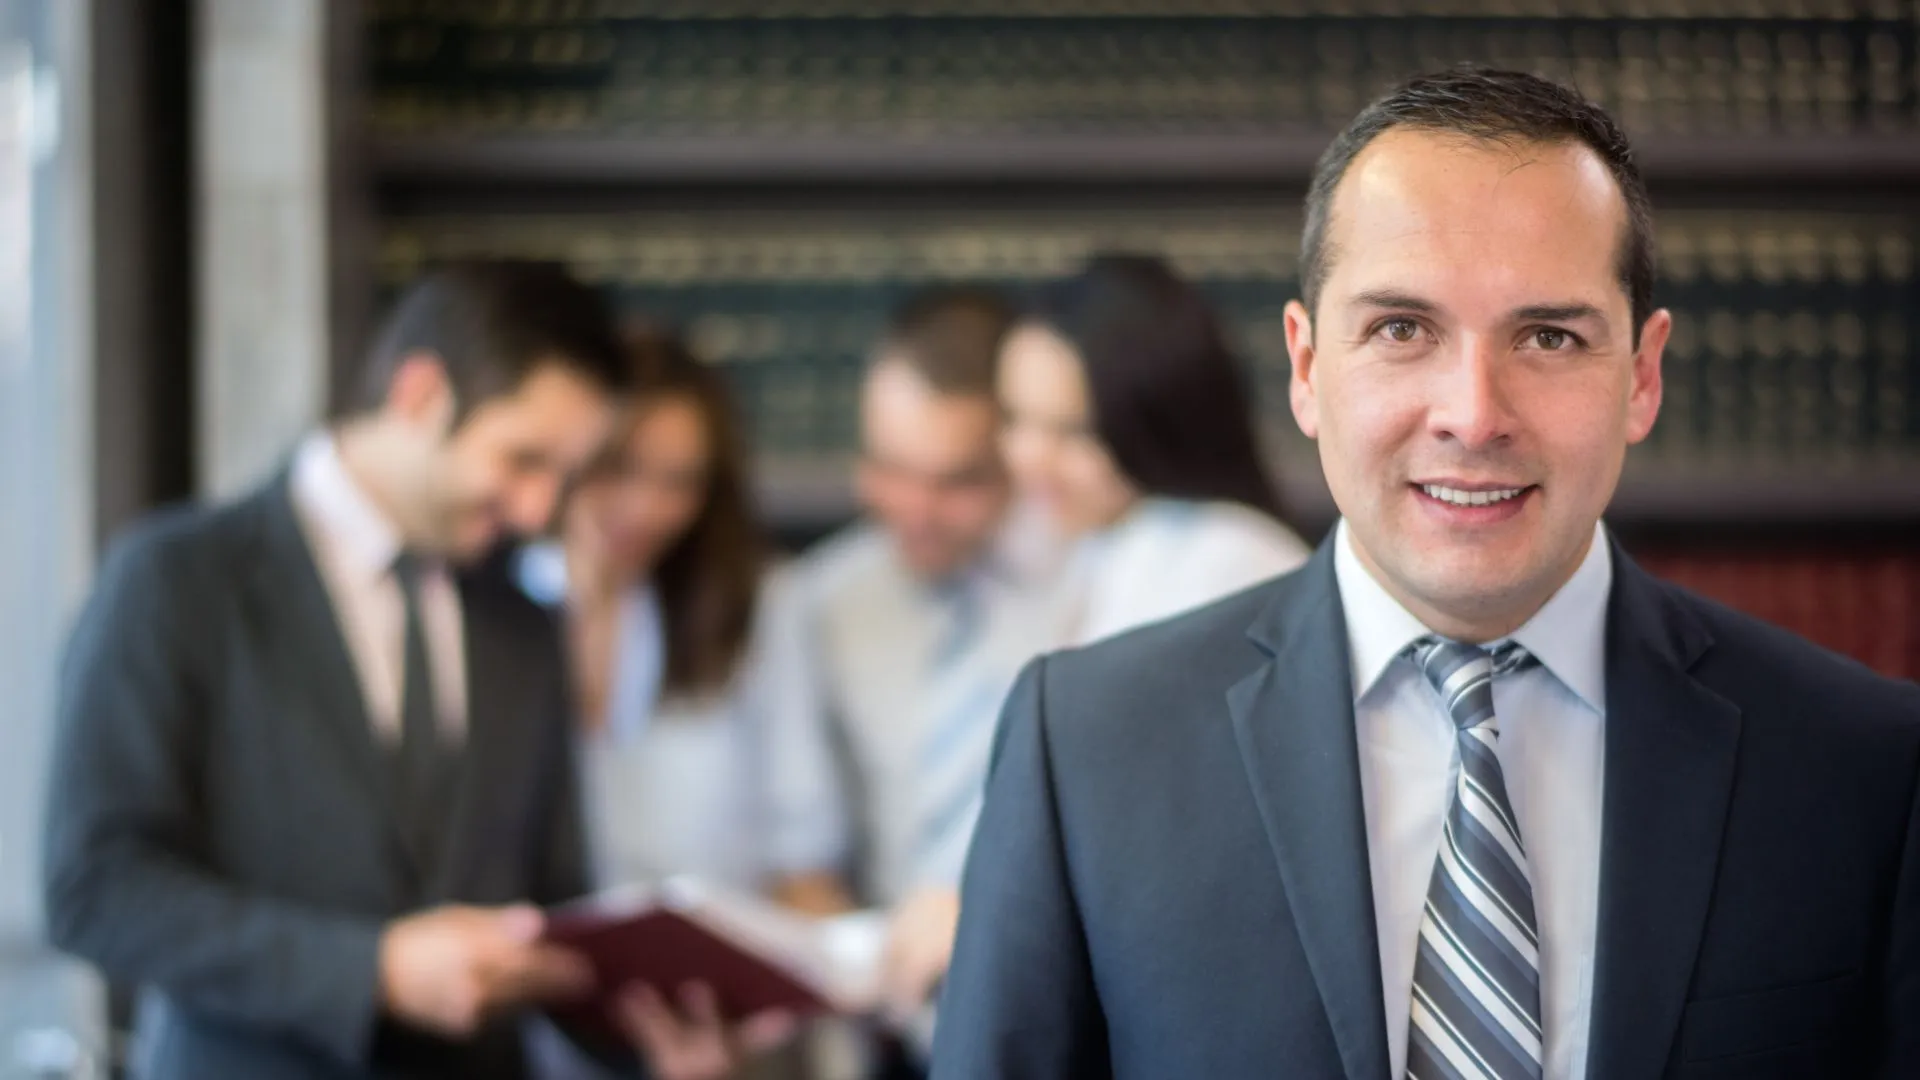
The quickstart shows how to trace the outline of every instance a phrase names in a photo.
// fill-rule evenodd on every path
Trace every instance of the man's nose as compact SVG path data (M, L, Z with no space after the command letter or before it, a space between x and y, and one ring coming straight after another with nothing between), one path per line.
M542 476L521 480L506 502L506 514L509 524L520 533L529 534L541 531L550 523L558 503L560 484L556 478Z
M1488 338L1470 337L1462 341L1458 354L1433 376L1432 397L1428 413L1429 431L1438 437L1455 441L1468 450L1485 448L1512 436L1513 416L1503 383L1503 356Z

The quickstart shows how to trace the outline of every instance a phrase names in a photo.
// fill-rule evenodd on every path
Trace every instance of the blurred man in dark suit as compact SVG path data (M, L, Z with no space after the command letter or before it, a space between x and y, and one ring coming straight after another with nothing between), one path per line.
M521 1076L515 1009L580 993L591 980L580 958L541 945L540 905L578 896L586 885L565 719L569 709L557 636L546 614L474 566L503 535L544 526L568 474L595 450L608 427L625 368L601 297L550 266L485 263L434 273L403 298L372 351L363 409L303 441L286 469L236 503L161 512L113 544L72 638L61 679L45 875L47 921L56 944L147 990L139 1020L137 1073L156 1080Z
M964 888L960 937L942 1002L933 1073L944 1080L1098 1076L1470 1080L1920 1077L1920 692L1647 576L1599 525L1627 452L1655 423L1670 315L1651 306L1653 225L1627 140L1602 111L1555 84L1520 74L1464 69L1414 80L1364 111L1322 157L1308 198L1299 300L1287 308L1293 414L1318 448L1342 522L1308 567L1210 609L1030 667L1008 706Z

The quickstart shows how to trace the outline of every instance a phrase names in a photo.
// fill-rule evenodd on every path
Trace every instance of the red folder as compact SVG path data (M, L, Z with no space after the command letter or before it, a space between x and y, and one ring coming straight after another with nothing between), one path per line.
M555 1013L566 1022L617 1023L612 1011L620 994L639 984L649 985L671 999L687 984L698 981L712 986L723 1017L734 1020L774 1008L802 1015L862 1012L871 1005L873 972L837 953L830 940L832 921L807 918L758 899L682 878L656 887L631 887L592 897L549 913L546 940L579 951L594 968L598 990L594 998Z

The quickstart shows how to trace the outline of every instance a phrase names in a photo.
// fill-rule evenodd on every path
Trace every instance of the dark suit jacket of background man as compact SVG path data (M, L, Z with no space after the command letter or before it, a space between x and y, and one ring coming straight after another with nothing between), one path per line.
M1301 571L1193 615L1031 666L1009 703L968 874L955 962L943 993L933 1075L941 1080L1004 1078L1390 1078L1370 881L1344 623L1329 546ZM1920 687L1885 679L1779 631L1651 578L1617 550L1608 616L1603 843L1589 1069L1592 1079L1920 1077Z
M46 917L55 944L96 963L112 978L146 986L138 1033L141 1076L155 1080L262 1080L418 1076L513 1080L524 1073L515 1025L503 1021L464 1046L443 1042L378 1019L377 940L389 919L439 903L553 902L579 895L587 886L572 772L565 673L552 619L491 574L461 575L470 710L457 796L436 857L416 858L391 811L386 767L333 606L299 526L284 477L231 506L167 512L135 529L110 551L72 638L62 675L47 841Z

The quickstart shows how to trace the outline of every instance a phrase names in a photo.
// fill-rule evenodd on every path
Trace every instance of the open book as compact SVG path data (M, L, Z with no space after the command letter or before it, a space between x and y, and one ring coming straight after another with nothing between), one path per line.
M564 1019L602 1022L619 993L636 984L648 984L670 998L686 983L701 981L713 987L723 1014L732 1020L775 1007L801 1014L865 1015L878 1007L880 962L885 938L884 917L874 912L822 919L797 914L760 897L685 876L656 883L618 887L551 910L548 920L547 940L579 950L595 968L599 989L596 999L557 1013Z

